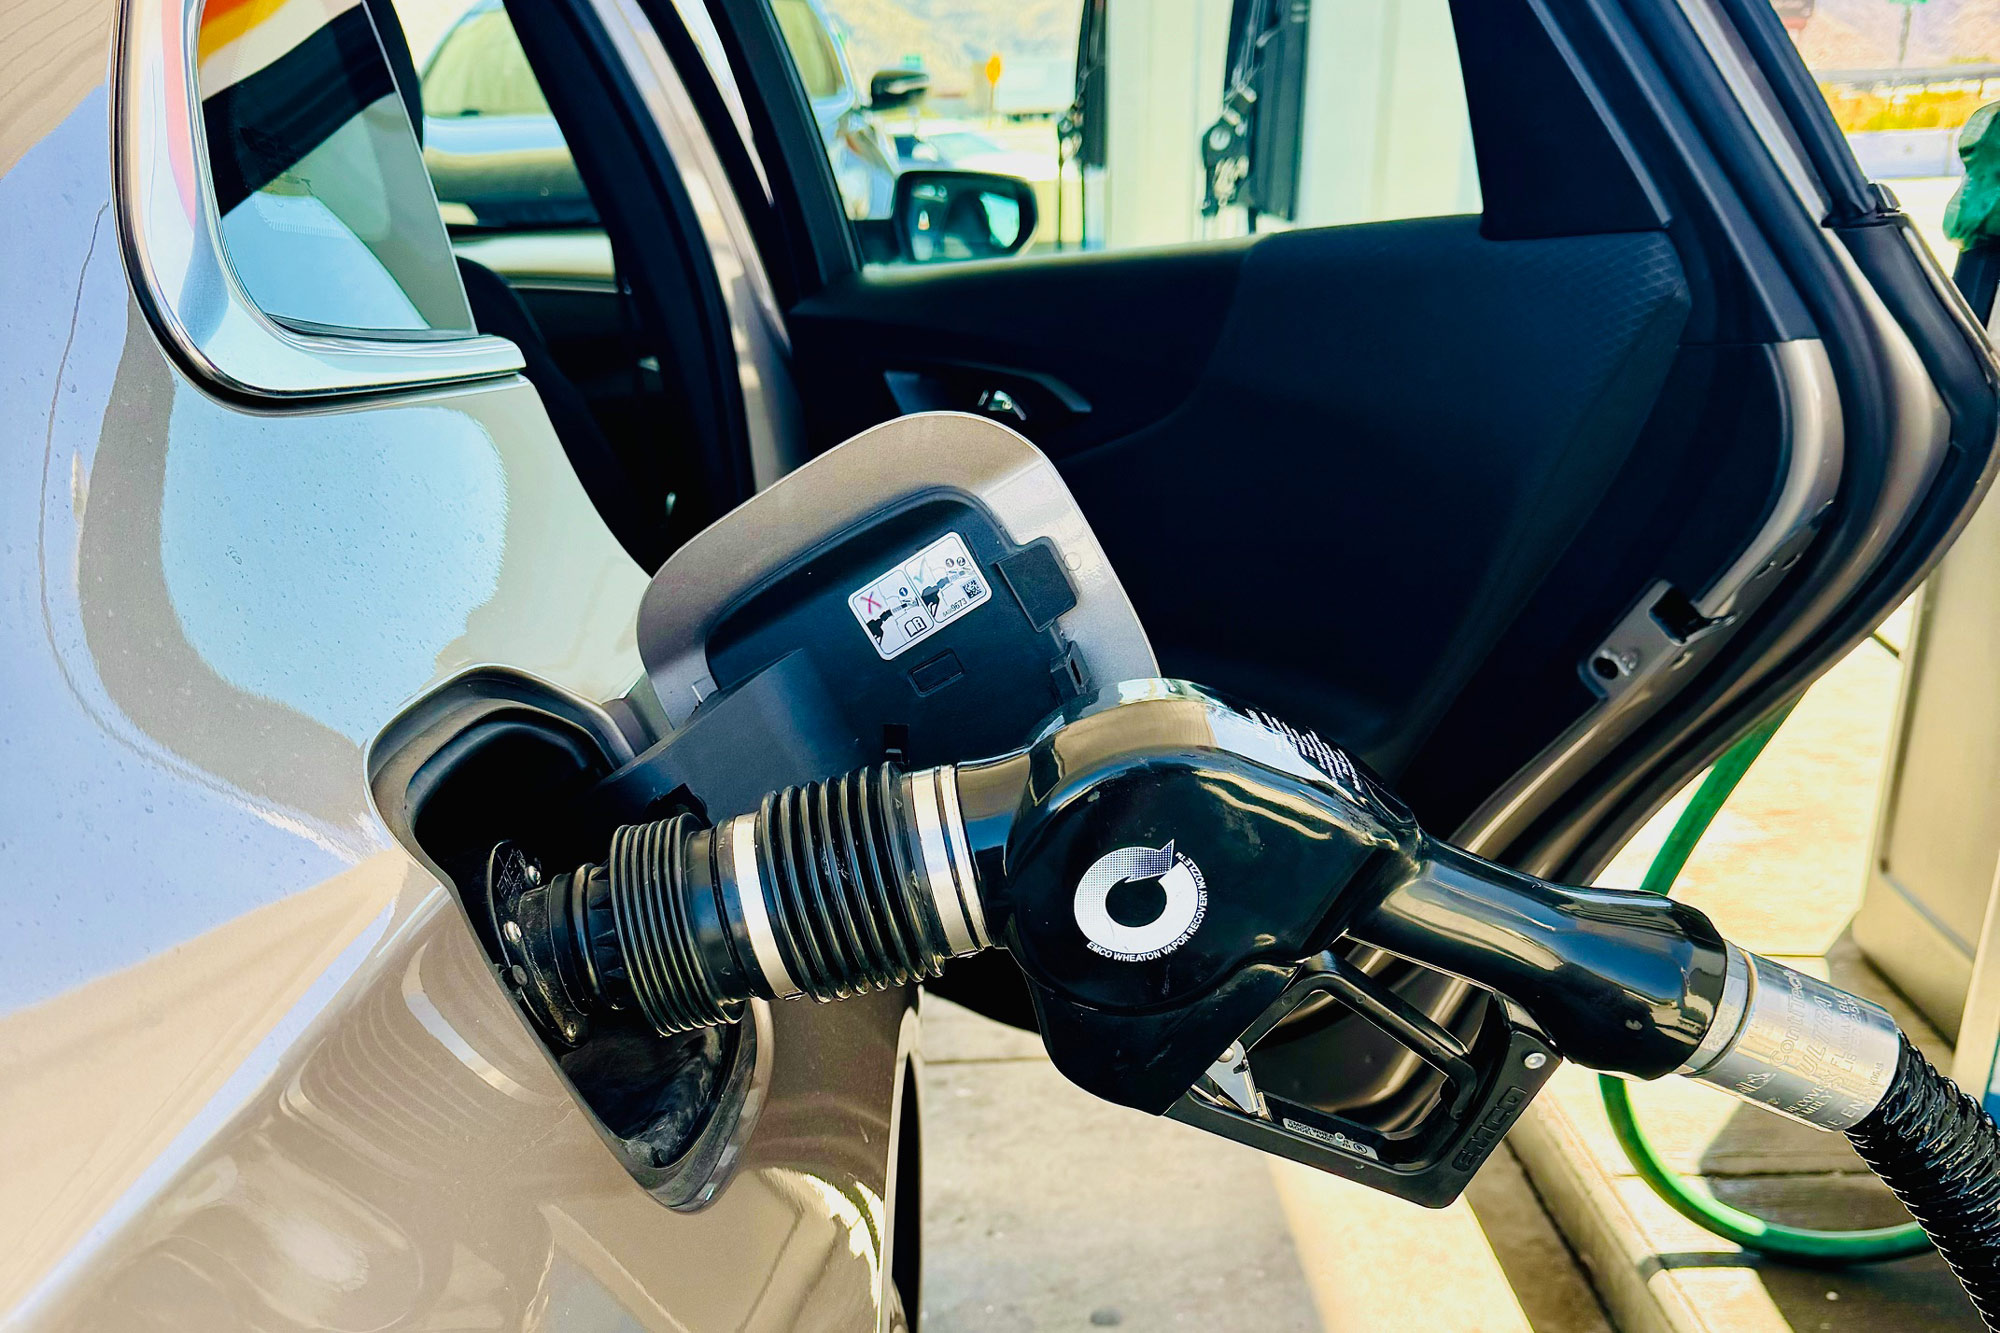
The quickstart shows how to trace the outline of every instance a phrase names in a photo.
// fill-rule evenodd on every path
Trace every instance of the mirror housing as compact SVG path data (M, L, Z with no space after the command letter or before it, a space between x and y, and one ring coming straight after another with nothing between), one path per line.
M870 79L868 111L883 112L904 108L924 97L930 87L930 74L921 70L899 69L878 70Z
M899 257L906 263L928 263L1008 257L1021 251L1035 235L1039 209L1033 187L1026 179L994 173L945 169L913 169L897 176L891 215Z

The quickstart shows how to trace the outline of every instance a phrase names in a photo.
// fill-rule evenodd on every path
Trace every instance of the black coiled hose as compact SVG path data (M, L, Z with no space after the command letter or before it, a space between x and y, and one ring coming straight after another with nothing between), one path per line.
M1904 1036L1893 1084L1875 1110L1846 1133L1863 1159L1883 1179L1932 1238L1989 1328L2000 1329L2000 1128L1980 1104L1934 1068Z

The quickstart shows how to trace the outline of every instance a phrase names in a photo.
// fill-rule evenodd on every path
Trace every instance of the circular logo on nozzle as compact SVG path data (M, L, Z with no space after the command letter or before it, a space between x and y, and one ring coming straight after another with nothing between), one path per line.
M1125 961L1145 961L1169 954L1186 943L1205 917L1207 898L1205 880L1198 866L1170 841L1162 848L1126 847L1104 854L1084 873L1075 892L1073 910L1090 950L1102 956Z

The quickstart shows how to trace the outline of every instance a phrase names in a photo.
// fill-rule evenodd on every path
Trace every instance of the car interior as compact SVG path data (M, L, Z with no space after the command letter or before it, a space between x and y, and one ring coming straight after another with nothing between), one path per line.
M862 265L776 25L759 5L716 15L771 192L733 134L716 136L785 308L811 451L917 406L979 411L997 389L1020 410L1005 418L1055 460L1119 572L1168 675L1203 681L1340 740L1404 794L1428 827L1456 830L1550 741L1605 702L1624 667L1601 651L1611 628L1638 614L1682 647L1728 629L1726 654L1767 668L1686 687L1707 710L1669 766L1642 727L1592 795L1601 812L1645 813L1765 691L1781 691L1898 592L1898 571L1885 567L1814 646L1784 637L1782 616L1741 631L1696 605L1771 519L1799 443L1784 347L1823 338L1849 414L1845 464L1860 496L1877 493L1893 431L1870 419L1863 317L1816 243L1779 256L1758 227L1783 225L1782 180L1722 162L1683 129L1698 102L1673 70L1602 88L1527 3L1452 5L1483 204L1481 213L1286 230L1165 248L1025 257L923 268ZM510 15L556 121L594 127L569 141L602 229L453 227L477 324L519 343L555 427L605 520L649 571L702 524L750 493L742 409L723 306L684 192L656 141L636 131L601 55L562 7L512 6ZM1940 509L1979 473L1993 424L1982 415L1977 356L1945 337L1923 351L1952 421L1933 459ZM1542 873L1588 873L1619 821L1580 821L1573 803L1485 851L1532 858ZM1868 515L1845 498L1805 516L1816 539L1786 594L1801 603L1854 558ZM1033 1023L1012 965L992 955L955 966L935 988L997 1018ZM1437 1091L1384 1048L1378 1064L1359 1059L1349 1104L1379 1102L1384 1125L1415 1114ZM1848 206L1888 290L1931 282L1856 188ZM710 124L729 123L720 92L668 7L661 40ZM1404 974L1413 1001L1449 1008L1450 982ZM1746 6L1739 21L1764 40L1785 40L1769 5ZM1761 572L1791 576L1803 543L1792 541ZM368 0L392 46L399 41L389 0ZM407 48L402 86L422 124ZM1266 1079L1282 1078L1283 1043L1274 1043Z
M534 385L575 471L605 522L635 561L648 570L657 569L677 542L700 527L705 503L700 457L671 384L639 323L632 294L622 280L608 238L592 225L587 206L555 227L492 229L472 220L452 227L461 279L478 329L507 338L522 350L525 377ZM423 76L416 68L399 17L389 0L367 0L420 140L424 129ZM488 31L473 33L502 88L532 77L498 7L468 16Z

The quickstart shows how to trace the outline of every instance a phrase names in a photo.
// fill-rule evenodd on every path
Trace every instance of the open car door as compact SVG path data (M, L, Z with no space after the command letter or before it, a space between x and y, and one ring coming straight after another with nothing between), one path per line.
M930 226L921 217L849 218L813 125L775 3L712 7L773 202L764 227L790 328L808 431L821 449L904 410L948 406L1000 416L1055 459L1132 597L1166 672L1236 694L1349 746L1404 793L1424 823L1487 855L1572 881L1586 879L1685 780L1857 641L1911 590L1969 514L1989 476L1996 427L1995 364L1978 322L1887 193L1865 180L1773 10L1761 0L1610 5L1509 0L1326 6L1084 4L1076 34L1076 100L1051 127L1059 159L1026 254L966 263L868 264L872 230ZM989 1013L1022 1017L1010 965L998 960L949 973L939 989ZM969 125L1000 149L1035 123L1007 119L1004 74ZM1453 992L1439 977L1405 974L1405 993L1446 1008ZM946 158L945 133L917 122L908 138ZM1391 1077L1354 1090L1356 1100L1397 1099ZM865 68L870 34L852 32L847 55ZM1217 104L1189 104L1189 83L1216 87Z

